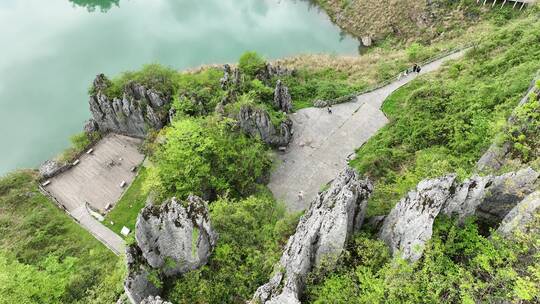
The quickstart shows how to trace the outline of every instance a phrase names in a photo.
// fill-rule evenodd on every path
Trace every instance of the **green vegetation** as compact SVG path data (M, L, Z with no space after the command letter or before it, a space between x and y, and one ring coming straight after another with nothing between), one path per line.
M72 145L64 151L59 157L61 161L67 162L71 161L86 149L92 144L99 140L102 134L95 132L89 134L85 132L81 132L72 136L70 139Z
M254 78L260 70L261 71L265 67L266 63L264 59L260 55L255 52L246 52L240 57L239 62L239 68L241 72L249 77Z
M533 92L529 101L515 111L512 121L512 125L506 130L506 140L512 143L511 150L513 157L521 160L526 163L532 161L540 159L540 98L537 92ZM540 82L535 86L540 93Z
M0 179L0 303L99 303L94 300L100 299L104 302L113 303L122 292L121 279L124 269L118 263L118 258L82 228L70 219L47 198L38 191L34 173L25 171L12 173Z
M491 9L491 7L478 5L475 1L463 0L455 1L435 0L431 1L399 0L380 1L376 0L313 0L312 2L326 11L334 22L344 31L358 38L365 37L372 37L380 46L388 42L396 47L401 48L412 40L417 42L428 43L447 40L460 35L468 28L486 20L495 24L501 25L522 12L512 9L512 5L508 4L503 8Z
M139 212L145 205L147 199L148 193L143 190L143 183L145 182L147 174L146 168L141 167L137 176L118 202L116 204L112 211L107 214L103 223L117 234L119 234L123 226L128 227L131 231L135 231L136 220Z
M448 172L456 172L463 177L470 174L477 160L489 145L527 89L531 79L538 68L537 63L540 58L540 45L537 40L540 35L540 22L533 18L528 18L510 24L495 31L484 39L461 60L448 65L440 72L420 79L395 92L384 104L383 109L390 120L389 124L357 151L357 158L351 163L355 168L373 178L376 182L375 192L371 200L369 215L386 214L399 199L405 193L424 178L438 176Z
M288 86L293 102L294 110L298 110L307 107L312 107L314 102L318 100L327 100L336 98L356 92L366 88L366 84L351 83L346 73L335 69L327 68L326 69L315 71L307 70L300 70L292 76L288 76L283 80Z
M119 4L120 0L68 0L71 2L75 5L85 7L89 12L93 12L97 9L98 9L102 12L107 12L113 5L115 6L119 6Z
M248 137L238 132L233 132L227 119L220 120L212 116L205 118L184 118L173 122L171 126L162 132L166 138L166 143L158 149L151 159L154 165L148 169L148 176L145 189L152 189L161 199L172 196L184 199L190 194L198 195L211 200L223 195L229 194L235 197L248 195L255 190L255 185L268 173L271 163L266 147L259 141Z
M148 64L138 71L130 71L122 73L120 76L108 81L108 86L105 93L109 98L121 98L125 87L131 83L137 83L142 85L146 88L155 90L167 98L172 96L178 91L178 85L177 80L178 74L174 69L157 64ZM90 94L95 93L96 89L92 86L89 91Z
M212 225L220 235L218 245L208 264L197 270L188 273L168 287L166 298L175 303L243 303L251 298L257 287L263 284L268 280L274 266L281 255L281 248L286 242L290 234L294 232L298 219L296 215L285 215L285 207L276 203L269 191L261 189L259 193L244 199L234 200L227 198L221 198L210 205Z
M381 241L373 239L369 234L361 234L356 237L336 270L330 273L323 269L319 269L313 274L307 296L309 303L473 303L497 303L507 301L514 303L537 303L540 299L540 260L538 252L540 217L530 226L535 228L527 234L518 234L512 241L496 236L487 238L480 235L478 226L471 220L461 227L448 218L438 219L434 227L433 237L426 247L423 258L419 262L411 264L401 259L392 259L385 244Z

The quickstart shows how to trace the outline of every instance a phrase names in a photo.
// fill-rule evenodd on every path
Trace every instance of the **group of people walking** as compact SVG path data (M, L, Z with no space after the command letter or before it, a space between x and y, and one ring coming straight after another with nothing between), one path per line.
M400 78L407 76L411 73L420 73L421 69L421 67L417 64L415 63L412 68L413 69L408 69L404 71L404 72L399 75L398 79L402 79Z
M415 63L412 68L413 69L408 69L406 70L398 76L398 79L400 79L410 74L411 73L417 73L417 74L421 72L421 67L417 64ZM332 105L328 105L327 110L329 114L332 114Z

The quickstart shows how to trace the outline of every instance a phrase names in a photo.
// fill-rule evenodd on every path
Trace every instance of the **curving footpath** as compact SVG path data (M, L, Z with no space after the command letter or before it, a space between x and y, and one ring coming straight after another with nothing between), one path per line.
M371 92L359 95L354 102L339 104L332 107L332 114L328 113L326 108L308 108L300 110L290 116L294 123L294 137L286 152L279 154L279 162L271 177L269 187L277 199L286 203L288 210L292 212L304 210L323 186L331 181L347 164L350 157L354 157L355 149L361 146L389 121L380 109L385 99L399 88L415 79L418 74L411 74L406 77ZM459 58L464 54L466 50L462 50L422 66L421 75L438 69L444 62ZM299 192L303 192L303 198L299 197Z

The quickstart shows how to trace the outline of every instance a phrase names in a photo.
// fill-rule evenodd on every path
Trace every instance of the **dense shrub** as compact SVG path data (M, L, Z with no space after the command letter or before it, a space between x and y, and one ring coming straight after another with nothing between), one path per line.
M114 302L122 291L121 281L117 279L122 276L122 266L117 264L118 258L91 235L69 218L48 199L38 191L34 174L30 172L14 172L0 179L0 303L85 303L94 299L90 294L99 293L103 302Z
M356 238L336 271L318 278L320 281L308 288L308 302L317 303L457 303L495 303L507 301L514 303L535 303L540 300L540 277L537 273L540 269L540 261L538 244L540 237L538 233L539 220L532 224L535 229L529 233L517 235L513 240L503 239L497 236L486 238L480 235L474 221L470 220L462 227L455 224L451 219L441 218L436 221L432 239L427 245L422 259L416 263L412 264L398 258L392 260L383 242L371 239L369 235L361 234Z
M506 139L511 142L511 149L514 157L526 162L540 158L540 102L537 95L533 93L530 97L530 100L522 106L518 108L514 114L511 125L509 127L506 131ZM538 86L538 90L540 90L540 83Z
M285 77L284 82L289 88L295 110L307 107L311 107L316 100L328 100L347 95L365 89L366 85L354 83L350 82L347 74L335 69L326 69L317 71L313 71L305 69L300 69L292 76Z
M82 132L74 135L70 137L71 146L64 151L60 156L60 161L71 161L80 153L90 146L91 144L100 139L101 135L99 132L85 133L87 132Z
M239 67L241 72L249 77L254 78L258 72L264 68L266 64L266 62L258 53L254 52L246 52L239 58Z
M268 153L263 143L257 140L249 138L241 133L232 131L229 122L211 116L206 118L187 118L176 121L167 129L162 132L167 141L156 152L152 158L153 166L149 168L146 188L156 192L163 198L174 195L183 199L190 194L200 195L208 199L214 199L219 195L229 193L233 196L247 195L254 190L255 185L267 174L271 163Z
M477 160L489 145L527 89L531 79L538 68L537 63L540 59L540 22L533 19L526 19L502 28L487 37L461 60L449 64L438 73L421 78L397 91L384 102L383 109L390 119L390 123L382 129L362 147L357 152L357 157L351 164L377 181L376 189L371 201L370 214L383 214L388 212L395 202L421 179L443 174L450 171L459 173L462 177L471 173Z

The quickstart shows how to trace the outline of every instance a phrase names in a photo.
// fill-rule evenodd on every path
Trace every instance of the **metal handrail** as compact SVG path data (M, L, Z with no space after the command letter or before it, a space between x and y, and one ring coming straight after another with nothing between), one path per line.
M402 72L399 73L399 74L392 77L369 87L360 91L359 91L332 99L324 101L320 101L320 103L315 102L314 107L324 107L328 106L347 102L351 101L355 98L360 95L366 94L386 86L400 79ZM421 67L422 66L429 64L443 58L456 53L475 46L475 43L471 43L463 46L458 47L445 51L427 59L420 63Z

